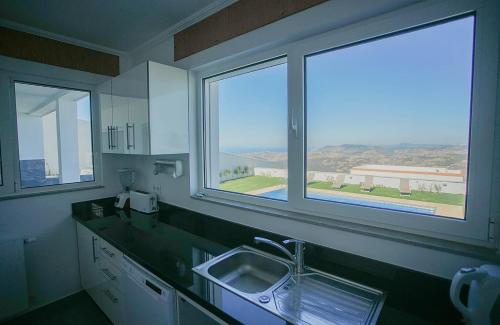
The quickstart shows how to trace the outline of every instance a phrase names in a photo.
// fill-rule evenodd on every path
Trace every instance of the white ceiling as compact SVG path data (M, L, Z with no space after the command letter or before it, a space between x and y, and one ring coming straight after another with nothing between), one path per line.
M128 52L165 30L207 6L217 1L215 0L88 0L83 1L73 0L0 0L0 19L83 41L123 52Z
M51 87L47 86L43 86L21 83L15 83L16 105L16 110L18 114L26 114L34 116L43 116L49 113L55 109L55 105L54 104L57 99L64 97L65 100L71 100L75 101L90 94L88 92Z

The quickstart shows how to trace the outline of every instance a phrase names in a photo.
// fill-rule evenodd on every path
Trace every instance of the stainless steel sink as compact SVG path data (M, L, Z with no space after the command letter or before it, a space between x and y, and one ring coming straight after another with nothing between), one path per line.
M225 284L245 293L261 293L268 289L289 274L290 269L287 265L279 261L274 260L255 252L242 250L244 251L237 251L233 254L208 267L207 272L212 276Z
M272 289L276 288L283 283L290 277L291 271L291 265L281 260L276 259L273 255L262 252L246 246L241 246L230 251L193 268L193 270L206 278L227 289L243 297L252 301L258 301L259 297L263 295L272 296Z
M223 254L193 268L194 271L216 284L294 324L375 324L383 304L385 297L384 292L368 287L306 267L303 274L293 274L293 263L289 261L247 246L241 246Z

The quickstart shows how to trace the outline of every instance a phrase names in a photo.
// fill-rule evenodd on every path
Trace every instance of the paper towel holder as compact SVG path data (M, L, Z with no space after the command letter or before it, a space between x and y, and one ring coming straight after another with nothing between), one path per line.
M172 176L172 178L176 178L182 176L183 174L183 164L181 160L156 160L153 165L154 165L153 174L156 175L160 174L160 173Z

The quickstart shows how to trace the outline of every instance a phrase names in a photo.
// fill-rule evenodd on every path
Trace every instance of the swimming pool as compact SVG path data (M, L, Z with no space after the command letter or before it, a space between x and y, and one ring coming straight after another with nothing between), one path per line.
M360 199L354 198L350 198L345 196L330 194L317 193L311 192L313 193L308 193L308 198L316 199L321 200L332 201L349 204L367 206L378 208L388 209L408 212L434 215L435 209L401 204L378 201L367 201ZM286 201L288 196L287 189L280 189L260 194L260 196L273 199L284 200Z

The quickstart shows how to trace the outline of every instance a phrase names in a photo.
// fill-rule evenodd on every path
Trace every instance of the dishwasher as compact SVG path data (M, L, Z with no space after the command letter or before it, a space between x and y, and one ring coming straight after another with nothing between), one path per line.
M124 256L123 263L123 275L122 288L124 299L123 309L124 319L124 324L131 325L156 324L176 325L175 294L175 290L126 256Z

